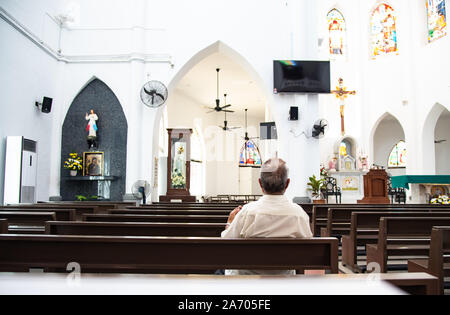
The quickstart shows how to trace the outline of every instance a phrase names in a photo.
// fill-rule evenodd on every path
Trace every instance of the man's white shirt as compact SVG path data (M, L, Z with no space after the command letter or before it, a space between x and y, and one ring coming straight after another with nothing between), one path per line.
M309 238L313 236L310 228L309 217L303 209L298 205L292 202L285 195L264 195L260 200L245 205L239 213L235 217L233 221L228 228L221 233L222 238ZM227 274L273 274L274 271L243 271L237 271L227 272ZM281 274L296 274L291 271L280 271Z

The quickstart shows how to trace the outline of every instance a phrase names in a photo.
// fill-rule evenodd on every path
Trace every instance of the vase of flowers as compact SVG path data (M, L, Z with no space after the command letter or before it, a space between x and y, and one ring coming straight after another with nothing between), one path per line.
M433 204L440 205L438 204L445 205L449 205L450 203L450 198L446 195L442 195L435 198L431 199L430 203Z
M81 157L79 157L77 153L70 153L68 158L67 159L64 163L64 168L70 170L70 175L72 176L76 176L78 171L83 169L83 162Z
M184 189L186 185L186 181L184 176L177 170L175 170L172 174L171 178L172 182L172 187L176 189Z

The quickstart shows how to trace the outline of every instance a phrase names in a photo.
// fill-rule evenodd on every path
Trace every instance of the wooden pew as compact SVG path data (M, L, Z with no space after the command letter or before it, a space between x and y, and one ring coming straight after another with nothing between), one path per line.
M76 220L81 220L82 214L93 214L101 212L98 207L93 205L84 205L86 204L75 205L73 204L69 206L68 204L53 204L49 203L47 204L26 204L10 205L2 207L8 209L50 209L50 210L57 209L67 209L68 207L71 209L75 209L76 213Z
M188 223L226 223L228 219L228 216L210 215L143 215L137 215L115 214L99 214L97 215L83 215L82 221L95 222L145 222Z
M0 219L0 234L8 234L8 220L6 219Z
M231 210L185 210L181 209L165 210L133 209L115 209L107 211L110 214L130 214L153 215L214 215L229 216Z
M99 273L114 273L118 272L149 273L177 272L188 273L197 270L203 270L213 272L218 269L309 270L325 269L333 273L338 273L338 242L336 238L302 239L263 238L257 239L190 238L146 237L69 236L44 235L40 236L18 235L0 235L0 271L8 272L21 271L27 271L31 268L43 268L48 271L65 271L68 264L74 262L80 264L82 273L94 272Z
M408 260L408 272L425 272L435 276L439 279L439 292L442 296L444 292L445 277L450 277L450 226L440 227L435 226L432 230L431 235L430 251L428 259L420 260Z
M426 208L434 211L433 209L439 210L443 210L447 209L450 210L449 206L442 205L420 204L406 204L398 205L388 204L384 205L378 204L326 204L324 205L314 205L312 219L312 228L314 236L320 236L321 229L327 227L328 217L328 211L330 208L337 209L349 209L347 210L357 209L357 211L369 211L372 209L381 209L385 211L393 211L402 210L404 211L414 209Z
M194 237L220 237L221 232L225 230L225 224L205 223L131 223L133 222L123 223L95 222L52 222L48 221L46 224L46 234L51 235L87 235L110 236L161 236Z
M54 212L14 212L0 211L0 219L7 219L9 226L9 233L31 234L35 234L44 233L45 229L44 226L46 221L56 221L56 216Z
M406 256L419 256L428 257L429 255L431 232L433 226L443 226L450 225L450 218L431 218L427 217L419 218L411 218L385 217L380 219L378 238L377 244L369 244L366 246L367 258L367 264L373 263L377 263L381 273L386 273L388 269L388 261L394 257L399 258L403 258Z
M0 211L15 212L54 212L56 217L57 222L58 221L75 221L76 219L76 210L74 209L63 209L55 208L51 209L47 208L22 208L0 207Z
M445 212L435 211L431 212L415 211L391 211L387 212L381 211L376 211L360 212L356 211L351 213L351 226L349 235L342 235L342 261L343 265L351 269L355 272L361 272L361 270L357 264L357 247L362 246L364 247L368 244L376 244L378 240L378 236L380 220L383 217L450 217L450 212Z

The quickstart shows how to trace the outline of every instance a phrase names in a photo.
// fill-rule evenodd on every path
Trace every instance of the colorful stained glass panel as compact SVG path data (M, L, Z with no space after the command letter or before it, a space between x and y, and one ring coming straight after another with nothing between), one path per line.
M327 16L329 35L329 47L330 55L336 57L340 56L344 56L345 52L346 25L345 20L343 16L337 9L334 9L329 12Z
M371 54L372 58L397 52L398 50L396 20L395 11L388 4L381 4L373 11L371 21Z
M390 168L401 168L406 167L406 144L404 141L400 141L399 143L395 145L389 157L388 166Z
M258 148L254 142L250 140L246 141L242 149L241 150L240 157L240 161L239 165L242 166L260 166L262 165L261 156Z
M441 38L447 34L446 13L445 0L427 0L428 28L429 33L428 37L428 41L431 42L437 39Z

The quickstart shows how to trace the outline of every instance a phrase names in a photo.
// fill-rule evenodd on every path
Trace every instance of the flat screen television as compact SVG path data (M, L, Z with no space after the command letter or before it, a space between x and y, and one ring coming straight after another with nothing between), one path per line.
M306 61L284 60L276 60L274 63L274 93L313 93L320 94L330 93L330 61Z

